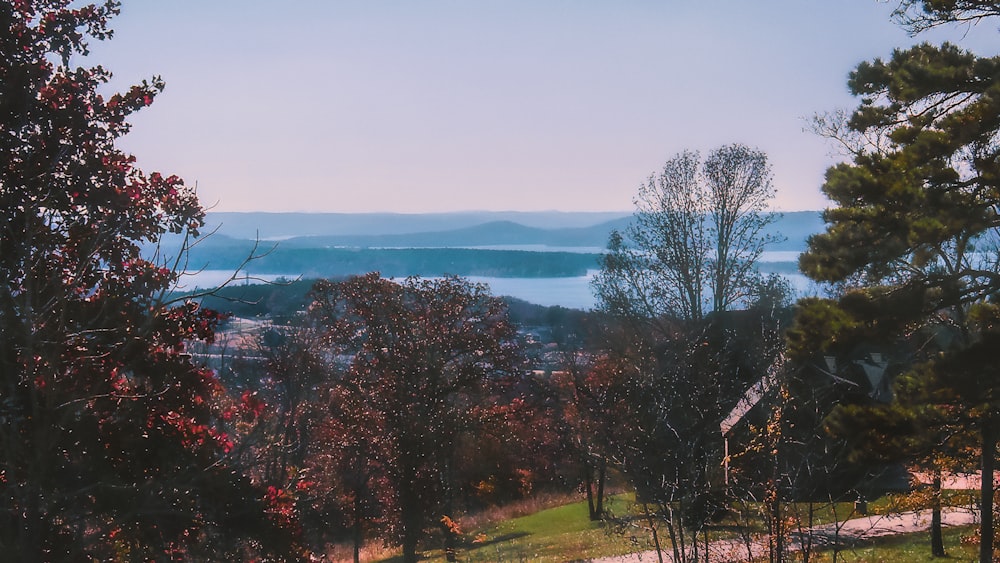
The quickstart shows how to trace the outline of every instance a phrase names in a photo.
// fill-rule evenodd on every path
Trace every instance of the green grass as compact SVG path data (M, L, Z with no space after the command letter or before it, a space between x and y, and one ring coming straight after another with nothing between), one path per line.
M624 538L608 532L601 522L594 522L589 519L586 501L570 504L541 511L534 514L509 520L476 532L485 535L486 541L471 546L463 551L461 560L471 562L502 561L563 561L629 553L635 548ZM618 495L608 499L609 506L614 507L631 503L631 496Z
M944 528L944 543L947 556L943 558L932 558L930 554L930 537L927 531L882 538L871 544L842 549L837 555L837 563L914 563L932 561L978 561L978 543L963 543L963 537L972 536L976 530L975 526ZM812 563L830 563L834 560L832 550L815 554L809 559Z
M478 543L466 542L459 553L459 560L463 562L520 561L559 562L630 553L648 548L644 543L631 540L626 536L608 531L602 523L589 521L587 502L576 502L547 509L529 515L511 519L477 530L471 530L467 535L468 539L479 536L485 540ZM625 510L633 501L632 495L616 495L605 500L613 510ZM436 550L422 553L425 560L437 562L446 561L443 552ZM395 558L383 560L391 562Z
M795 521L797 525L804 527L812 526L854 518L861 515L855 511L854 503L850 502L824 503L818 502L811 504L804 503L782 504L782 513L784 517ZM763 503L745 503L733 507L733 512L720 523L731 526L737 526L748 521L751 522L750 531L754 533L763 533L767 530L762 517L764 509ZM745 512L741 519L734 518L736 510L741 510ZM810 510L812 514L810 519Z
M637 512L633 494L618 494L607 499L607 508L616 515L632 515L625 526L612 530L605 523L589 521L586 501L574 502L467 530L457 558L463 563L484 562L514 562L521 561L560 562L626 554L653 549L650 534L642 518L636 518ZM879 539L876 543L844 548L838 554L837 561L846 563L877 562L905 563L928 560L930 552L928 532ZM945 546L950 556L943 561L975 561L978 553L978 544L962 543L961 538L973 534L973 528L945 528ZM817 504L813 506L813 525L829 522L857 517L853 503ZM710 541L739 536L734 519L722 522L710 532ZM874 513L900 508L898 499L882 498L869 503L869 510ZM805 527L808 504L786 505L785 517L798 511ZM441 549L422 553L424 560L436 562L446 561ZM811 562L826 563L833 561L832 551L823 553L814 553ZM757 517L751 527L754 533L763 532L763 526ZM664 549L670 545L661 522L660 531ZM380 560L387 563L399 560L398 556ZM747 506L752 514L760 507Z
M528 515L510 519L478 529L467 530L466 538L472 538L481 534L486 540L479 543L466 542L458 554L461 562L488 562L535 561L544 562L567 561L626 554L653 549L652 538L643 518L639 517L639 509L635 504L634 493L614 495L606 500L606 507L613 515L630 515L625 525L612 530L605 523L589 521L587 503L581 501L539 511ZM726 520L710 531L710 541L736 537L740 534L733 529L739 524L734 520ZM831 506L816 504L814 508L814 524L833 521L835 512ZM841 519L852 517L853 503L837 503L836 514ZM446 560L441 549L423 552L424 559L441 563ZM658 525L664 550L670 546L664 523ZM764 532L764 525L755 516L752 533ZM759 507L747 507L754 515L758 514ZM397 558L383 559L384 563L392 563ZM804 505L798 505L797 510L804 511Z

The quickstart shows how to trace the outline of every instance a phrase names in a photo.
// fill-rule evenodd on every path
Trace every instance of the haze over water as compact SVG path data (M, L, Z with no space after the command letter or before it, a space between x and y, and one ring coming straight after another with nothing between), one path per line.
M493 295L512 297L543 306L557 306L585 310L593 309L597 304L590 284L598 270L588 271L586 276L535 278L472 276L464 276L472 282L488 284ZM185 276L182 280L181 290L203 289L217 287L233 277L233 272L224 270L204 270ZM231 284L260 283L282 279L296 279L300 275L296 273L274 274L248 274L242 271ZM798 252L788 251L769 251L761 257L762 269L766 271L769 264L793 262L798 257ZM781 274L789 280L794 291L799 295L803 295L816 292L813 282L801 274Z

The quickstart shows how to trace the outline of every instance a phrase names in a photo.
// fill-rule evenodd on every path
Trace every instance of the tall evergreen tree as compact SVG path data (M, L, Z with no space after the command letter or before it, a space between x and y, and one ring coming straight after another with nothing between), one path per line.
M826 232L809 238L809 250L799 259L802 270L816 281L845 282L852 288L840 301L850 309L847 331L862 330L888 338L933 325L950 327L956 337L944 353L949 360L926 367L939 375L938 382L959 387L962 379L956 375L949 379L939 366L962 361L983 342L992 340L993 326L970 322L970 310L994 300L1000 290L1000 257L997 250L1000 214L1000 57L980 57L947 43L940 46L923 44L893 52L891 59L861 63L851 74L848 87L863 101L841 126L830 132L853 150L853 161L829 169L823 191L836 204L825 212ZM962 408L977 414L971 422L981 434L982 496L981 561L993 560L993 491L991 475L995 464L996 427L1000 410L1000 380L983 369L976 395L960 395L969 401ZM904 2L904 8L923 8L915 17L929 22L958 21L961 12L982 17L996 11L996 2ZM828 306L812 302L801 310L802 320ZM844 330L832 332L832 339L844 338Z
M901 0L893 14L900 23L911 32L915 33L946 24L953 23L970 23L974 24L986 18L1000 16L1000 4L994 0Z

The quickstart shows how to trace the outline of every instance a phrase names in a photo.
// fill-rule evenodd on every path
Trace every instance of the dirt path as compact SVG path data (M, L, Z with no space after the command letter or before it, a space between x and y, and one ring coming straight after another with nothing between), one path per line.
M847 543L889 535L925 531L930 529L931 510L924 510L890 515L874 515L852 519L838 524L827 524L814 527L812 541L814 546L828 546L836 542ZM767 538L754 538L748 546L744 540L728 540L709 543L710 561L719 563L744 562L766 557L768 553ZM942 522L944 526L970 525L979 521L971 509L947 507L942 512ZM625 563L658 561L655 551L647 551L622 556L593 559L591 563ZM801 551L801 545L793 539L788 551ZM663 552L663 560L667 562L672 561L672 555L668 552Z

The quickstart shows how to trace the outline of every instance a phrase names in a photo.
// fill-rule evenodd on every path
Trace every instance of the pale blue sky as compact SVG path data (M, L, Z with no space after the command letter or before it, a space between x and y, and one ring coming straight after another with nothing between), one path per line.
M125 0L122 15L111 22L117 34L110 42L93 44L93 61L113 70L118 87L159 73L168 82L166 92L133 120L135 128L123 143L145 169L174 173L197 185L203 203L221 211L425 212L467 210L630 210L638 185L680 149L707 150L736 141L764 149L773 164L778 210L820 209L827 205L819 190L833 147L805 130L807 116L856 103L846 91L846 75L860 60L889 56L893 47L946 38L983 54L996 54L1000 43L996 22L943 30L911 39L888 19L895 2L866 0L300 0L280 2L251 0Z

